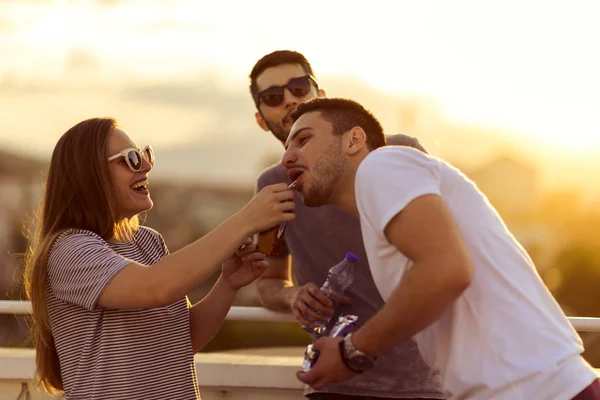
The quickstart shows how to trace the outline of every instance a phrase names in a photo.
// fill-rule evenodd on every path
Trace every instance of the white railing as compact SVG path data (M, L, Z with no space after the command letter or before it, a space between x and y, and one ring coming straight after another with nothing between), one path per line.
M233 306L230 310L225 319L232 320L261 321L295 321L295 318L290 314L279 312L275 312L262 307L257 307ZM600 318L582 317L569 317L568 319L572 325L577 331L584 332L600 332ZM28 301L0 301L0 314L13 314L22 315L31 313L31 303Z
M307 400L303 395L304 385L296 377L296 373L302 366L303 348L299 347L294 355L266 355L238 352L197 353L194 357L198 382L200 388L202 400L269 400ZM0 399L64 400L65 396L51 397L34 384L35 368L35 350L30 348L0 348Z
M233 306L230 310L225 319L232 320L261 321L295 321L295 318L290 314L272 311L262 307ZM0 301L0 314L10 314L21 315L30 314L32 310L30 301Z

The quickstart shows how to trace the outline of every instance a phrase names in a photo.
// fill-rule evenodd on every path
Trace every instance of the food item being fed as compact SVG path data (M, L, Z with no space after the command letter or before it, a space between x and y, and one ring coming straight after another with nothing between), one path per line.
M279 226L276 226L268 230L259 233L257 239L257 251L269 256L281 256L281 247L283 243L283 237L285 232L286 222L282 222ZM287 187L290 189L294 188L296 184L297 180L296 180Z

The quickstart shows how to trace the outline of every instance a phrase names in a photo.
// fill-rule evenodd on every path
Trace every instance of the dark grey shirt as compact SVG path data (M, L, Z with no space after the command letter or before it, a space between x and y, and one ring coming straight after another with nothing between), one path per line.
M354 270L354 280L351 286L347 289L346 294L351 300L349 304L340 306L338 311L358 315L357 326L363 324L383 307L384 303L373 281L362 239L359 219L332 205L311 208L304 205L298 194L296 194L296 219L287 224L285 235L286 250L292 255L292 271L296 284L301 285L312 282L319 286L325 281L329 268L343 259L346 252L353 251L360 259ZM318 391L342 394L399 398L425 398L441 399L446 398L441 387L441 379L440 374L429 369L422 358L414 341L408 340L391 348L385 353L379 355L375 367L340 384L330 385ZM257 191L268 185L282 182L289 183L286 168L279 163L264 171L257 180ZM405 135L387 136L388 144L416 147L424 151L416 139Z

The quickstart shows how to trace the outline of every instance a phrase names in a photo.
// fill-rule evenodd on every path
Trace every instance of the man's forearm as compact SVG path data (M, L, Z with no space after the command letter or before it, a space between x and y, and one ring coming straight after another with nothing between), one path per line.
M452 276L452 271L440 272L440 267L418 263L406 272L400 283L395 289L383 308L353 334L353 342L356 348L367 354L375 356L386 349L411 337L437 320L468 286L470 280L461 276Z
M291 312L291 301L298 289L291 281L279 278L262 278L257 282L257 286L261 302L265 307L275 311Z
M236 296L237 291L230 288L220 277L208 295L203 299L192 307L190 311L190 324L193 350L198 353L214 336L220 328Z

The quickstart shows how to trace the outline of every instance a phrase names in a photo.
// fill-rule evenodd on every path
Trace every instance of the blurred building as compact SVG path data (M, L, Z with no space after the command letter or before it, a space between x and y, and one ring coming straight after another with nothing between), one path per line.
M540 203L540 187L538 174L535 168L521 161L506 155L502 155L483 165L468 172L469 176L487 196L492 204L498 209L501 214L509 216L528 215L533 213Z
M22 234L25 225L33 215L32 212L41 198L43 175L45 164L37 160L28 157L8 153L0 150L0 248L4 251L0 251L0 265L2 272L0 276L0 296L4 296L13 291L15 286L14 277L20 262L15 256L25 250L25 239Z
M0 150L0 299L16 299L20 297L22 268L22 255L25 250L27 241L23 235L26 226L33 216L33 211L41 197L42 189L43 172L45 164L35 159L25 156L13 154ZM6 315L0 315L0 339L0 343L7 345L18 344L27 334L28 330L23 318Z
M542 273L551 265L556 256L563 246L562 239L559 233L539 211L545 200L545 196L541 190L539 174L536 168L524 161L508 155L501 155L478 167L466 170L466 174L473 180L500 214L510 230L536 263L536 267Z

